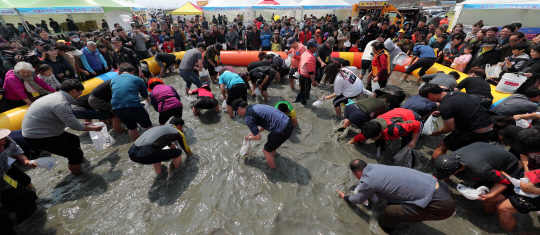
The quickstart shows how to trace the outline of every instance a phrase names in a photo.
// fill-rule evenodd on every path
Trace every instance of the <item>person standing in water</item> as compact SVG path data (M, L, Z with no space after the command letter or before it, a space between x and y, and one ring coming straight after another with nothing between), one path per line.
M252 132L245 137L246 140L260 140L262 131L266 130L270 131L267 142L264 146L263 151L265 157L271 169L275 169L276 167L274 160L276 153L276 149L280 147L291 135L294 127L291 119L279 110L271 106L259 104L251 105L248 106L247 102L241 99L237 99L232 104L234 111L243 116L246 124Z

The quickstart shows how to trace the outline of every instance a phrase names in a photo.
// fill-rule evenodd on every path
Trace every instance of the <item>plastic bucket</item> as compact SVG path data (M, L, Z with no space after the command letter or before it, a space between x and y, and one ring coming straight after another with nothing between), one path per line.
M403 65L407 64L407 61L405 60L408 56L405 54L400 54L394 58L393 63L394 64L403 66Z
M527 79L527 77L523 76L519 76L515 74L511 73L505 73L502 77L495 90L504 93L513 94Z

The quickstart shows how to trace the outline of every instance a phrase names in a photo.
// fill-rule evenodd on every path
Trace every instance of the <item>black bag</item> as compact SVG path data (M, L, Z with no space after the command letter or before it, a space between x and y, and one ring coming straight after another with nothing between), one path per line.
M400 166L414 169L419 170L421 169L423 165L422 164L419 160L420 157L422 157L422 153L416 150L412 149L408 147L404 147L403 149L394 156L394 165L396 166Z

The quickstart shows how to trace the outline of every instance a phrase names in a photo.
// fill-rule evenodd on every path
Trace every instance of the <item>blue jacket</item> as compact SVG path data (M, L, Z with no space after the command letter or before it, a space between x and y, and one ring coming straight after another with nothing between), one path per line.
M284 27L280 30L280 36L285 37L286 37L286 34L289 33L291 34L288 36L292 36L293 35L293 31L289 26L289 30L285 30L287 29Z
M260 33L261 44L263 47L267 47L271 46L271 42L270 41L271 37L271 33L270 30L265 31L267 32L261 30Z
M126 73L124 73L112 79L111 84L112 97L111 102L113 109L117 109L121 108L142 106L139 99L139 93L145 100L148 96L148 93L146 85L142 79L136 76Z
M420 96L419 94L412 96L402 105L402 108L408 109L413 111L420 115L420 116L424 116L428 114L432 111L437 108L437 104L434 102Z
M83 53L80 57L82 63L85 69L90 72L94 72L96 70L102 70L103 68L108 66L106 61L99 51L96 48L96 52L92 52L85 47L80 51Z

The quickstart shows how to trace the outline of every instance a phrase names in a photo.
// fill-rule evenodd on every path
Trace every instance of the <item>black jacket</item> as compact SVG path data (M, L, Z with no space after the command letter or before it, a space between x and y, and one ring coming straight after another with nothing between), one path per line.
M80 30L78 28L73 21L69 21L67 22L68 30L69 31L76 31Z
M48 65L52 68L54 76L60 81L58 82L62 82L67 79L71 78L75 78L75 73L74 69L67 60L60 56L57 56L56 61L54 62L48 58L43 61L43 63ZM61 73L65 75L61 78L57 75ZM66 71L69 71L69 75L67 75Z
M470 68L477 67L485 68L486 64L494 65L498 63L500 51L496 49L495 48L491 50L481 55L480 56L481 48L479 51L472 59L467 66L464 71L468 71Z
M248 50L255 44L259 46L260 47L261 45L260 32L258 29L255 33L254 31L248 32L247 37L246 45L248 46Z

